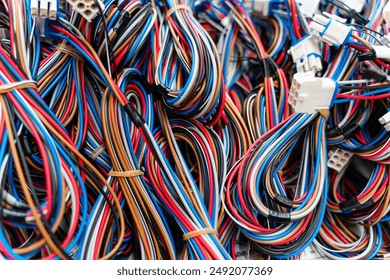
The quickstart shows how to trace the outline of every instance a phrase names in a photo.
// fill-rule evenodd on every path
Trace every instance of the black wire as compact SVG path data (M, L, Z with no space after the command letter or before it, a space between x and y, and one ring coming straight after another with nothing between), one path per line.
M20 161L25 174L25 177L30 188L31 193L35 206L40 214L40 218L47 232L50 236L52 240L61 253L64 255L65 259L70 259L68 254L65 252L61 246L61 242L58 240L57 236L53 233L50 225L43 212L37 195L35 191L34 185L32 181L25 157L23 149L16 136L15 140L18 151L20 155ZM13 112L11 105L10 105L7 97L4 98L7 112ZM11 121L11 127L13 135L18 136L15 126L16 125Z
M118 73L117 68L115 55L111 41L109 37L107 25L105 20L105 16L104 12L101 7L98 1L99 0L94 0L94 2L98 9L100 14L101 14L101 17L106 38L109 52L110 58L112 57L113 58L114 72L114 77L113 77L115 82L117 81ZM111 65L110 61L111 60L107 61L107 66L110 70L111 67Z
M111 201L110 200L108 196L109 192L104 190L100 185L100 182L97 177L92 171L77 160L73 154L69 153L68 154L68 155L79 168L84 171L95 184L95 185L99 190L106 202L110 208L113 214L114 219L113 220L118 231L120 230L120 226L119 219L117 216L118 212ZM88 205L84 206L87 207L87 206Z
M380 44L383 45L383 43L373 35L368 32L361 30L356 31L362 33L363 33L368 35ZM355 24L351 24L349 25L354 25L355 27Z
M364 26L360 24L354 23L350 23L347 25L358 27L364 29L366 29L374 33L383 37L385 35L368 27Z

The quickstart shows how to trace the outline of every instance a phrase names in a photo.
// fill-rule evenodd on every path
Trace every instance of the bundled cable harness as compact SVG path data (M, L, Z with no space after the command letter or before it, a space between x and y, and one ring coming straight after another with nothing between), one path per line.
M299 259L308 247L329 259L390 259L390 2L374 0L365 1L247 0L210 1L52 0L4 0L0 5L0 259L227 259L251 258L278 259Z

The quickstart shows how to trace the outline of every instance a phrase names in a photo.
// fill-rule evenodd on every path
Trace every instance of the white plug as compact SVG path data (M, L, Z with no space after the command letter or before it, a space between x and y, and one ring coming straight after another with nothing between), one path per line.
M374 49L376 57L380 59L390 59L390 48L387 46L377 46L375 45L371 47Z
M292 84L290 89L289 98L289 103L293 108L295 112L300 113L313 113L319 109L329 109L332 103L337 87L337 83L333 80L329 78L321 78L315 77L314 72L307 72L305 73L297 73L294 75Z
M38 0L31 0L30 7L32 17L37 18L39 15L39 4Z
M329 151L328 154L329 158L327 163L328 167L338 172L342 171L342 170L348 166L351 161L353 154L350 152L338 148L334 151Z
M263 16L269 16L272 2L272 0L243 0L244 4L249 11L250 13L254 13Z
M380 124L382 124L387 131L390 131L390 112L388 112L380 118L379 119Z
M386 24L386 27L389 28L390 28L390 2L387 2L387 3L383 9L382 11L382 15L384 20Z
M350 8L355 10L355 11L359 13L362 12L363 9L365 5L366 0L342 0L341 2L343 3Z
M341 17L324 12L325 16L318 14L315 15L312 22L309 25L312 31L312 34L318 37L323 41L333 46L338 46L343 45L350 36L352 32L352 27L345 25L346 19L342 19Z
M299 10L305 15L309 17L313 17L313 15L317 12L319 8L320 0L296 0L296 2L299 6Z
M319 42L317 38L311 35L305 37L292 46L288 52L291 54L293 61L296 65L297 71L300 72L306 72L310 71L317 72L322 70L322 64L321 60L322 58Z
M57 0L31 0L30 8L32 17L37 18L45 19L48 18L52 20L56 20L57 16L57 8L58 10L57 4Z
M99 8L96 4L94 0L66 0L73 8L76 11L82 15L88 22L92 22L93 19L97 16L99 12ZM104 4L101 0L97 0L97 2L101 9L104 10Z

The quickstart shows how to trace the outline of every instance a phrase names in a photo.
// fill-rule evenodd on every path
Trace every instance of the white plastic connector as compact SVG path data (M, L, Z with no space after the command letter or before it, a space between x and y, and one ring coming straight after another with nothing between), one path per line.
M380 59L390 59L390 48L386 46L372 46L373 50L374 49L376 57Z
M293 46L290 48L289 53L291 54L293 61L296 65L297 71L300 72L306 72L310 71L317 72L322 70L322 63L321 61L322 57L319 42L317 38L311 35L305 37L299 41Z
M90 22L98 15L99 11L99 9L94 0L66 0L73 8L73 9L79 13L89 22ZM104 7L104 3L101 0L97 0L98 4L101 8L103 11Z
M244 0L244 4L250 12L264 16L269 16L270 12L270 2L272 2L272 0Z
M50 0L40 0L39 15L39 17L45 19L49 17L49 12Z
M329 78L321 78L315 77L314 72L308 72L304 73L298 73L294 74L293 81L290 89L289 98L289 103L293 108L295 112L302 113L314 113L318 109L328 109L332 103L333 98L337 87L337 83L333 80Z
M57 16L57 12L58 8L57 4L57 0L51 0L50 3L49 15L49 19L54 20L56 20Z
M296 0L296 2L299 6L300 11L305 15L309 17L313 17L313 16L319 9L320 0Z
M343 3L350 8L353 9L359 13L363 10L364 6L366 1L364 0L342 0L341 2Z
M387 131L390 131L390 112L388 112L380 118L379 119L380 124L382 124Z
M31 0L30 7L32 17L37 18L39 15L39 5L38 0Z
M383 7L382 14L383 18L386 23L386 27L389 28L390 28L390 2L387 2L387 3L384 8Z
M382 44L388 47L390 47L390 34L388 34L386 35L381 37L379 40Z
M322 12L325 16L318 14L315 15L312 22L309 25L312 31L312 34L318 37L323 41L333 46L339 46L345 43L346 39L350 36L352 31L352 27L345 25L346 20L334 15L328 14L330 13Z
M329 151L328 154L328 167L338 172L340 172L345 168L348 166L352 159L353 155L353 154L347 151L338 148L334 151Z
M31 15L36 18L40 18L44 19L48 18L52 20L56 20L57 10L57 0L32 0L30 5Z

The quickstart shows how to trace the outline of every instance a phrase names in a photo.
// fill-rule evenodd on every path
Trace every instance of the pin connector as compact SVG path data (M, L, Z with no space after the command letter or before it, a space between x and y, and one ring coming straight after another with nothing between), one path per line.
M328 159L328 163L327 163L329 168L334 170L338 172L340 172L345 168L348 166L352 159L353 155L353 153L337 148L335 151L329 151L328 154L329 158Z
M366 0L343 0L342 3L359 13L362 12L363 9L365 5Z
M343 45L346 41L351 35L352 31L352 27L345 25L346 19L324 12L324 15L316 14L313 19L313 21L308 25L311 29L313 35L320 38L323 42L327 43L332 46L338 46Z
M272 10L284 1L276 0L243 0L244 4L250 13L252 13L263 16L269 16L272 14Z
M390 112L388 112L380 118L379 119L380 124L382 124L387 131L390 131Z
M304 73L297 73L294 75L292 84L290 90L289 99L289 103L293 108L295 112L300 113L313 113L317 110L322 109L329 109L332 105L335 94L338 87L336 82L330 78L323 78L315 77L314 72L308 72Z
M298 3L299 9L304 15L309 17L313 17L314 14L318 12L321 0L296 0L297 5Z
M57 0L32 0L30 4L30 8L32 17L37 18L45 19L48 18L51 20L56 20L57 16L58 5Z
M66 0L73 8L76 11L82 15L88 22L92 22L92 21L99 13L99 8L95 2L94 0ZM102 10L104 9L104 4L101 0L97 0L98 5L99 5Z
M310 71L317 72L322 70L322 65L321 61L322 57L319 42L317 38L311 35L305 37L296 43L291 47L289 51L296 66L298 72L306 72Z

